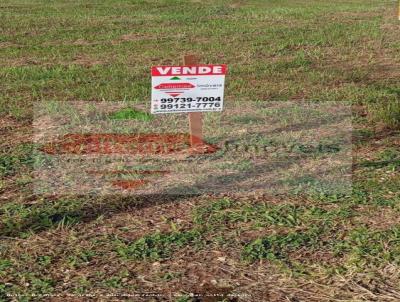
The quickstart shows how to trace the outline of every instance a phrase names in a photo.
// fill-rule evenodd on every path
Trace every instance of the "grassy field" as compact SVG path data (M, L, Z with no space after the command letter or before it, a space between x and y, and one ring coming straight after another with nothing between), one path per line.
M134 301L400 301L400 43L396 1L368 0L314 0L186 1L176 0L86 1L2 0L0 4L0 263L0 301L83 300L112 301L112 295L142 295L117 298ZM352 109L352 136L351 191L345 194L333 194L317 191L312 194L289 192L285 194L203 194L194 196L161 194L138 198L118 195L93 197L85 195L43 196L34 193L34 155L33 129L35 104L41 102L100 101L129 102L139 108L147 108L150 101L150 67L154 65L180 64L185 53L198 53L202 63L228 63L226 102L242 104L280 102L340 102ZM231 119L227 126L239 133L241 128L257 125L259 132L263 129L262 118L252 112ZM247 160L235 165L238 172L253 169ZM209 141L218 145L223 143L209 135ZM147 297L143 293L157 293L159 296ZM207 121L213 122L212 115L207 115Z

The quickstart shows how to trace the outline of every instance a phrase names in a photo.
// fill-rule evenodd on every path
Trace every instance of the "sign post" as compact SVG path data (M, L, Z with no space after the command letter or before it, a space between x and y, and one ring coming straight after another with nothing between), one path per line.
M192 148L200 146L204 144L203 139L203 130L202 132L203 124L203 114L200 112L189 112L188 115L189 122L190 138L190 143ZM199 64L198 59L195 55L187 55L185 56L184 57L184 65L197 65Z
M203 119L202 112L220 112L223 108L224 90L225 76L227 68L225 64L213 64L211 65L199 64L197 56L193 55L187 55L183 57L183 66L153 66L151 70L152 78L151 109L151 114L176 113L188 113L188 117L190 134L190 144L192 148L200 147L206 145L203 140Z

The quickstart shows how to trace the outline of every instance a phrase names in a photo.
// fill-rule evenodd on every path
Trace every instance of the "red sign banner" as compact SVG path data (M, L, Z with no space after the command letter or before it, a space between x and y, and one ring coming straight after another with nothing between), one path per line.
M227 66L224 64L220 65L207 65L185 66L154 66L151 70L152 76L174 76L207 75L225 75L227 71Z

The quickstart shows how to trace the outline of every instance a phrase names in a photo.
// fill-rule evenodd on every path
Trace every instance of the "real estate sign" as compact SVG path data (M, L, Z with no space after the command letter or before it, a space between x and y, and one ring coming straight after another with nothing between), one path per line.
M152 84L151 113L155 114L164 113L203 112L207 112L222 111L223 107L224 88L225 76L227 69L226 65L197 65L195 66L158 66L152 67Z

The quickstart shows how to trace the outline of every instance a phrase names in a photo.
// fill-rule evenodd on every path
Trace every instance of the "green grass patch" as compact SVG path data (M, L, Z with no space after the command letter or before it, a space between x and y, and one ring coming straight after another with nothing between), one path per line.
M266 203L245 203L228 199L222 199L205 206L203 205L195 209L193 215L194 222L198 225L214 231L217 229L234 228L236 224L247 223L252 228L256 229L274 226L280 226L290 228L294 228L322 222L327 225L333 221L351 217L354 214L352 208L345 204L335 209L328 210L314 205L270 204Z
M391 100L385 102L381 102L369 105L369 112L371 116L372 120L379 124L383 124L389 128L396 129L400 129L400 101L397 95L397 99Z
M252 261L264 259L271 260L279 260L287 258L289 253L304 248L316 248L320 246L321 242L320 238L322 231L320 228L313 228L304 232L300 231L290 232L286 234L276 234L257 239L244 246L242 255L244 260Z
M367 266L375 265L379 266L391 263L396 265L400 265L400 228L396 226L385 230L373 230L363 227L356 228L350 232L346 240L336 247L338 251L340 251L346 255L346 259L347 265L355 265L363 269Z
M140 260L144 260L148 259L155 260L164 259L170 257L174 250L182 248L188 245L195 245L200 244L201 234L198 230L180 231L168 233L162 233L158 232L145 236L130 243L125 243L119 240L116 243L116 251L121 257L129 259Z
M0 153L0 177L8 176L16 174L16 172L21 172L20 170L32 169L34 164L35 158L32 153L34 148L32 144L21 144L10 150L6 150L6 152Z
M143 121L149 121L153 119L152 115L146 112L139 111L135 109L131 108L125 108L121 110L116 112L115 112L110 115L110 119L117 120L127 120L131 119Z

